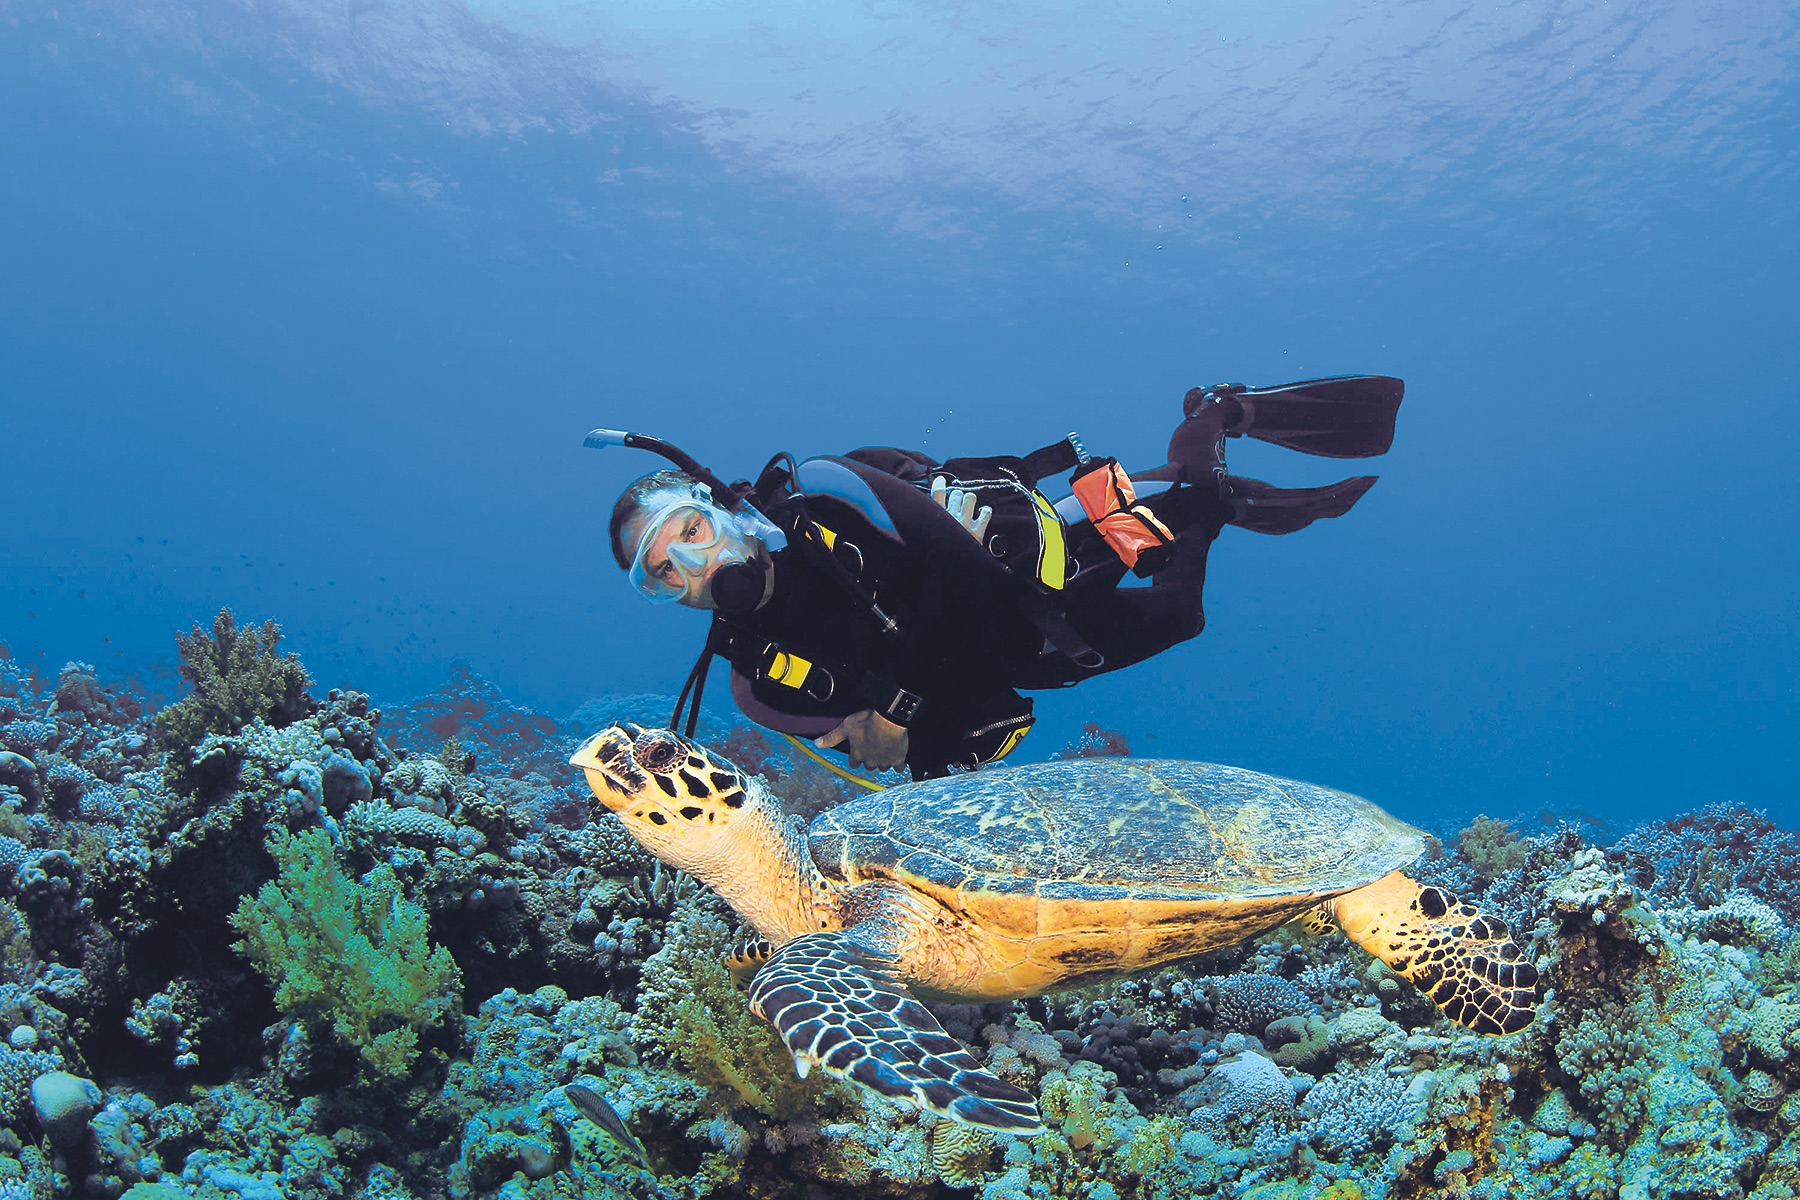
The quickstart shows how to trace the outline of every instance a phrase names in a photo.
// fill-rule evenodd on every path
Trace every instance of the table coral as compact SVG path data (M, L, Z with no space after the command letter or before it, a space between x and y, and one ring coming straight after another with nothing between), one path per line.
M1746 892L1734 891L1717 904L1703 908L1671 908L1662 913L1663 921L1672 931L1697 938L1763 949L1778 949L1787 942L1791 932L1782 916L1774 908Z

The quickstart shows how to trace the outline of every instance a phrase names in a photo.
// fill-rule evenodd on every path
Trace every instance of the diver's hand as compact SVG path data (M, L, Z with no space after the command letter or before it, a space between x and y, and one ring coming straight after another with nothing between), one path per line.
M982 506L978 512L975 507L977 498L974 492L959 488L950 488L947 476L938 476L933 479L929 494L931 499L943 507L980 543L984 543L986 530L993 513L991 506Z
M908 734L906 728L889 721L872 709L858 712L846 718L838 727L815 740L815 746L825 749L847 744L849 765L857 768L886 769L904 765L908 748Z

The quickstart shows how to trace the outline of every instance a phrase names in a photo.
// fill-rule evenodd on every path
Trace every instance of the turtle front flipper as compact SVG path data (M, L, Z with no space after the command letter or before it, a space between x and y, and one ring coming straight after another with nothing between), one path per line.
M1031 1094L986 1072L963 1044L947 1034L934 1017L891 973L892 963L839 931L804 934L783 944L754 977L749 990L752 1011L772 1022L793 1054L802 1078L814 1067L955 1121L1025 1136L1043 1131L1038 1109Z
M1454 1022L1483 1034L1513 1033L1526 1027L1533 1019L1538 1001L1538 973L1511 939L1506 924L1438 888L1422 885L1397 871L1327 903L1347 936L1421 989Z

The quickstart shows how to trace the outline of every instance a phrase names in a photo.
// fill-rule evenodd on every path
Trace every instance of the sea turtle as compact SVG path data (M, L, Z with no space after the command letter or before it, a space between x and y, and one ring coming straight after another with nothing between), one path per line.
M1027 1135L1043 1128L1031 1094L986 1072L915 997L977 1002L1028 997L1154 967L1230 945L1297 918L1331 923L1427 993L1451 1020L1484 1034L1512 1033L1532 1021L1538 972L1522 959L1503 922L1399 872L1424 850L1424 835L1359 797L1229 766L1170 760L1082 758L984 770L877 791L826 810L802 833L760 781L671 730L621 724L592 736L572 758L596 795L655 856L696 876L735 908L761 937L732 954L733 973L747 982L753 1011L774 1023L804 1076L813 1066L954 1120Z

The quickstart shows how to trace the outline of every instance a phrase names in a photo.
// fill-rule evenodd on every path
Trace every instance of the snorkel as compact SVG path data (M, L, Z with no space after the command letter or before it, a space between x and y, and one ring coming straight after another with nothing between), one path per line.
M727 511L736 511L747 503L734 489L691 456L669 442L647 435L598 427L587 434L583 442L584 448L604 449L610 446L647 450L668 460L685 473L708 487L719 506Z
M784 535L740 491L724 481L684 451L665 440L636 433L602 428L591 431L584 439L583 446L598 449L614 446L646 450L665 458L697 482L695 501L719 510L724 519L705 550L722 542L706 585L714 608L729 615L751 612L762 603L768 591L770 563L767 552L784 545ZM673 599L681 594L679 589L665 594L643 586L634 565L634 583L649 599ZM640 541L637 559L641 559L645 543L660 524L660 518L650 523ZM764 553L755 553L751 541L760 542Z

